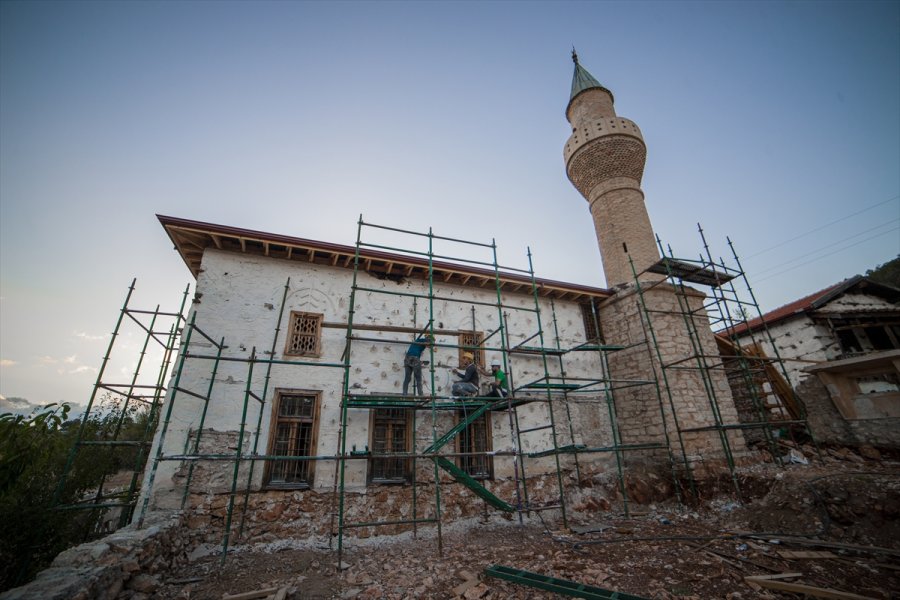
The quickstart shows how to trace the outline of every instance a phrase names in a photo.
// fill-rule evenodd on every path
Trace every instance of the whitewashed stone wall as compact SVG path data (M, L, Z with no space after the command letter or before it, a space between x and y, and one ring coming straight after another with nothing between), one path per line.
M249 359L254 348L258 357L269 357L286 283L290 279L281 326L272 358L297 363L342 364L346 329L323 326L320 358L283 356L290 311L322 313L325 323L347 323L353 271L349 269L207 250L204 256L192 316L201 330L217 341L224 337L224 358ZM251 379L247 362L222 360L212 381L213 360L192 357L172 380L161 418L172 408L163 447L165 455L177 455L191 449L199 427L204 402L183 392L172 394L175 386L204 396L212 384L212 393L203 426L200 451L234 455L242 419L245 424L242 452L267 453L274 398L277 390L319 390L321 402L315 454L324 456L337 454L343 368L273 364L263 406L251 397L243 414L247 389L262 397L267 365L255 364ZM426 394L433 387L437 395L448 395L451 378L447 366L458 367L458 336L440 331L475 330L488 335L499 327L498 307L477 305L470 301L497 303L496 290L435 284L433 308L437 343L429 366L422 375ZM403 359L411 334L358 329L353 334L382 341L353 341L348 379L354 394L398 394L402 391ZM540 300L540 318L528 289L519 294L507 294L503 297L511 347L535 335L542 319L545 346L569 348L586 340L579 306L574 302ZM555 409L559 444L609 445L611 438L608 415L599 390L590 394L573 396L567 408L562 402ZM428 299L363 291L356 292L353 324L424 328L429 316ZM188 465L165 460L157 465L151 506L155 509L179 509ZM233 463L200 461L194 467L192 491L196 485L208 492L228 492L233 481ZM547 360L547 370L558 377L564 370L569 377L600 377L602 363L597 353L577 352L567 355L563 366L556 358ZM544 361L540 355L511 354L508 373L516 386L544 377ZM347 450L370 446L370 410L350 409L347 427ZM357 286L397 293L428 295L427 282L381 280L360 271ZM494 451L514 450L507 414L495 413L490 417ZM517 410L522 430L549 422L547 403L533 403ZM366 494L366 460L346 462L346 487ZM316 461L313 488L324 492L333 485L334 461ZM552 448L550 429L523 434L523 451L530 452ZM430 414L419 413L415 448L422 450L433 439ZM190 354L214 356L214 346L194 333L188 346ZM496 478L512 477L512 458L496 457L494 466ZM556 469L554 458L528 461L529 475ZM485 359L501 358L499 333L486 341ZM452 427L456 416L447 411L438 417L438 435ZM254 466L251 489L259 489L263 482L263 463ZM238 490L244 487L249 478L249 462L240 465ZM160 441L160 428L151 451L151 465ZM606 455L594 455L586 460L605 461ZM258 422L261 426L258 443L253 436ZM574 437L567 423L570 414L574 423ZM563 457L563 467L571 466L571 457ZM540 346L536 337L525 345ZM143 490L148 490L149 469ZM545 399L544 391L533 395Z
M759 332L738 338L742 345L747 345L755 342L761 347L767 356L772 357L780 356L784 361L784 367L791 385L796 389L810 374L802 372L803 368L818 361L826 361L839 355L841 351L838 342L827 325L817 323L804 314L768 326L777 354L767 336Z

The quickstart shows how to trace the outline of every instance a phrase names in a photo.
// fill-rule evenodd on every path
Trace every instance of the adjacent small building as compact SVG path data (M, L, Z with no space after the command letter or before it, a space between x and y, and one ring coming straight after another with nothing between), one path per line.
M855 276L781 307L734 329L733 335L742 346L759 348L766 356L783 358L789 383L806 405L810 425L819 441L856 445L866 444L885 447L900 447L900 290L860 276Z

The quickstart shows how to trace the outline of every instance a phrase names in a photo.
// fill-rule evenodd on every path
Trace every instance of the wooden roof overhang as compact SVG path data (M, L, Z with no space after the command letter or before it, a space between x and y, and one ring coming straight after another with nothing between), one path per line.
M156 215L195 279L200 274L203 253L211 248L223 251L353 269L357 251L356 247L213 224L161 215ZM433 280L437 282L477 288L494 289L498 277L501 291L511 293L531 293L531 280L529 275L502 271L497 274L493 270L440 261L432 261ZM395 280L410 279L427 280L429 275L429 261L416 256L390 253L361 247L359 251L360 269L378 278ZM535 285L540 296L579 302L592 298L605 299L613 294L607 289L535 278Z

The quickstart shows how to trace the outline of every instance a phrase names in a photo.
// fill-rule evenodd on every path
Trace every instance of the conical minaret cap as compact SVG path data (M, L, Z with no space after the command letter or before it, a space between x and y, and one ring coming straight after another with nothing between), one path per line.
M597 88L605 91L613 98L612 92L599 83L585 68L580 65L577 54L573 48L572 57L575 66L573 75L569 105L567 107L568 114L568 107L577 96L583 92L589 89Z

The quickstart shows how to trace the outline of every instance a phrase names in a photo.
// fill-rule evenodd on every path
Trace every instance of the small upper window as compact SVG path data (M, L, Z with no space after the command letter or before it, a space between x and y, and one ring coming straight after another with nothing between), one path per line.
M459 335L459 354L458 358L460 367L462 366L462 358L465 353L472 353L474 357L474 362L477 367L485 368L485 355L483 346L484 338L484 333L479 331L462 331Z
M324 315L320 314L292 311L284 355L301 356L319 356L321 349L321 329Z
M585 332L585 336L587 341L598 343L602 343L602 334L599 321L599 309L594 301L593 300L580 304Z

